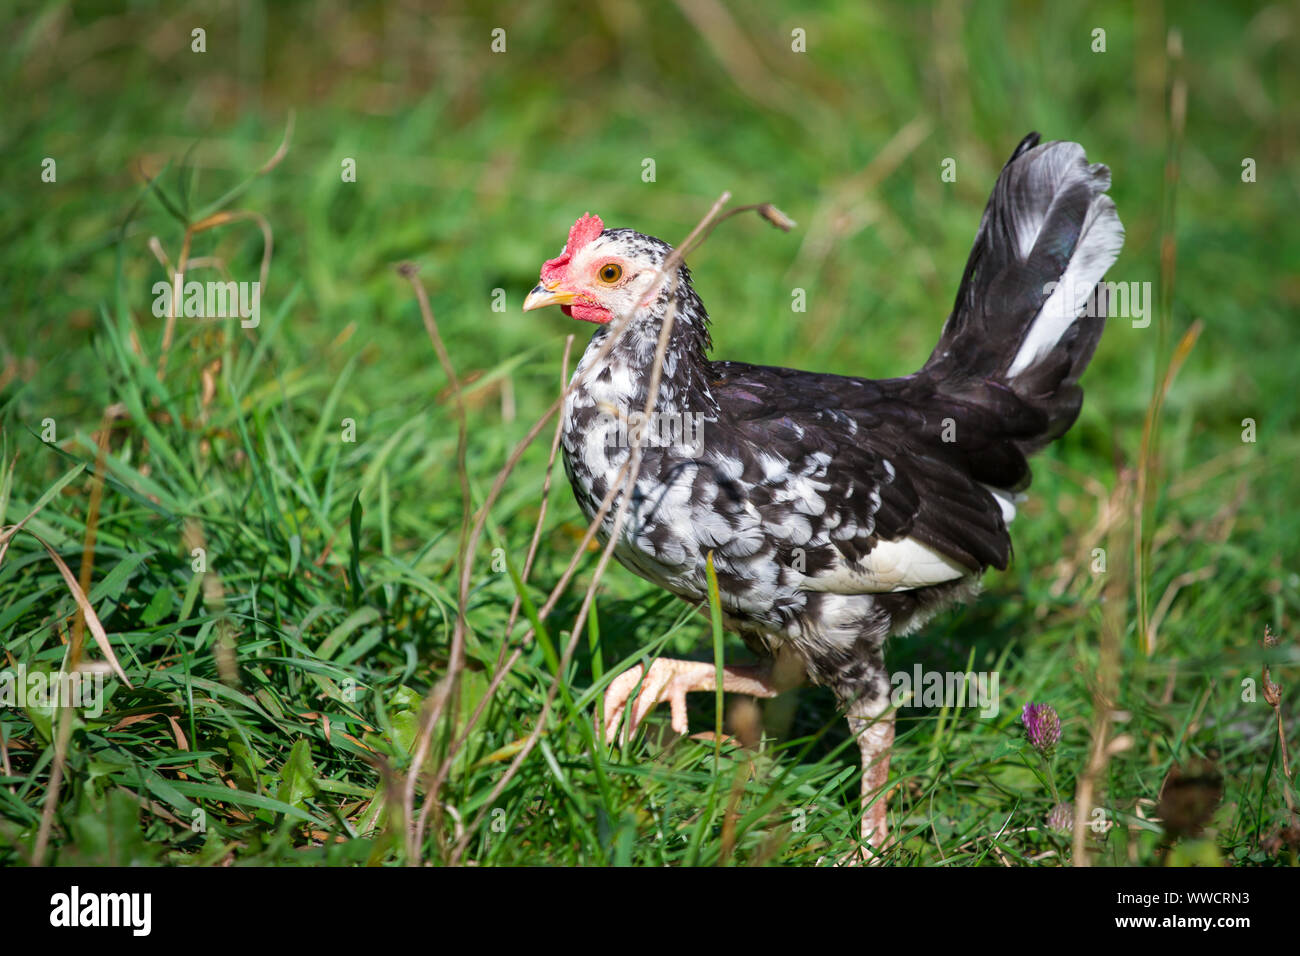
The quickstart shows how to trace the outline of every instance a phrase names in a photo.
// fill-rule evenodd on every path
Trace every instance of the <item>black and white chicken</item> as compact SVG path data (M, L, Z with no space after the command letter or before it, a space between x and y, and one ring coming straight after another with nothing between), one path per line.
M684 263L664 277L670 245L627 228L606 229L596 216L578 219L560 256L545 263L523 309L557 305L574 318L599 324L578 367L563 409L563 460L579 504L590 520L614 484L618 490L600 531L604 541L613 531L636 422L647 400L661 328L671 311L673 318L653 420L642 422L642 457L631 501L613 553L629 569L693 603L707 601L706 560L712 551L726 622L763 661L758 665L725 667L723 690L769 697L807 678L835 691L862 753L862 845L876 853L888 840L884 794L895 724L883 647L890 636L912 633L943 608L976 595L985 568L1006 568L1011 548L1008 527L1031 474L1025 458L1067 431L1083 403L1079 380L1103 332L1104 306L1098 284L1120 252L1124 230L1108 195L1109 169L1088 163L1081 145L1028 135L1015 150L996 181L939 344L918 372L880 381L710 359L709 319ZM670 702L673 729L686 732L685 693L717 689L714 663L659 659L621 674L608 689L603 710L606 739L614 741L629 700L631 731L658 702Z

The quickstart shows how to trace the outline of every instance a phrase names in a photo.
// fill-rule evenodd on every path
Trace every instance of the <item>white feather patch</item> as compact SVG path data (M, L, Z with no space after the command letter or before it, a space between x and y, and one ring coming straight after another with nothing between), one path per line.
M1034 159L1044 177L1055 178L1054 195L1082 180L1098 190L1087 211L1073 254L1057 285L1035 317L1007 373L1008 377L1014 377L1052 349L1083 312L1094 289L1117 258L1124 241L1124 230L1112 200L1101 191L1109 186L1109 175L1086 163L1082 147L1074 143L1056 143ZM1015 222L1022 259L1028 257L1054 204L1049 202L1038 216Z
M1052 349L1083 311L1093 290L1116 259L1123 244L1124 230L1111 199L1103 195L1094 200L1086 217L1080 241L1060 281L1035 318L1008 372L1008 377L1013 377L1031 365L1038 358Z
M994 496L1000 509L1004 524L1009 525L1014 519L1017 513L1017 502L1026 496L1014 494L988 485L983 485Z
M905 538L895 541L881 541L854 567L843 561L829 572L804 581L801 586L807 590L843 594L879 593L908 590L940 584L968 576L972 573L963 566L930 547L914 539Z

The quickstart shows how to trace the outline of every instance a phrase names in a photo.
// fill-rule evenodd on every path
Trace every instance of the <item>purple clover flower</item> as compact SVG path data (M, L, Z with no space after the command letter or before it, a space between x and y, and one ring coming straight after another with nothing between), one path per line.
M1049 704L1031 704L1024 705L1021 716L1029 741L1033 747L1046 757L1051 755L1060 739L1061 733L1060 719L1055 709Z
M1049 829L1064 833L1072 831L1075 813L1073 803L1065 802L1055 805L1047 817L1046 824Z

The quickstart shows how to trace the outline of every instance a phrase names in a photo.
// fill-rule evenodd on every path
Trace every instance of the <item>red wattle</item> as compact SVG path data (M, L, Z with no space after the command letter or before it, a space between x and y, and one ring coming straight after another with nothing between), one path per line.
M605 308L597 305L581 302L577 302L572 305L561 306L561 310L567 315L579 320L600 324L608 323L614 316Z

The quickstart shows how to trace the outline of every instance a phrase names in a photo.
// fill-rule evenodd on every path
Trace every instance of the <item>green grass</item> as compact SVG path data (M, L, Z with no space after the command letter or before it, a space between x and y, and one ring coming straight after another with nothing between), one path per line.
M7 526L40 507L0 560L0 669L53 672L104 657L76 622L77 602L37 535L78 575L91 526L90 600L133 687L114 679L102 716L0 706L0 864L146 863L811 864L848 853L856 834L857 753L829 694L811 687L764 704L766 735L755 751L672 737L659 711L627 749L596 746L590 720L615 674L658 653L712 658L710 619L613 564L568 660L560 665L598 556L592 551L532 642L521 639L572 556L585 527L558 468L518 623L506 630L542 500L551 426L529 447L489 514L469 580L463 671L432 738L415 806L434 808L417 842L403 819L403 789L421 733L422 705L449 670L463 521L456 401L397 263L417 263L463 391L467 490L478 509L508 456L556 394L565 336L589 331L518 305L582 211L678 242L726 188L742 203L772 200L801 224L788 236L746 217L728 222L690 259L721 357L877 377L913 371L937 338L996 170L1025 131L1078 140L1110 168L1128 243L1110 279L1172 284L1148 329L1112 320L1085 380L1086 407L1075 429L1039 459L1008 572L987 575L985 596L891 647L890 668L997 671L1001 712L989 720L968 709L901 711L889 799L897 865L1069 865L1072 840L1042 826L1055 800L1017 719L1024 702L1051 702L1064 720L1051 775L1063 801L1074 799L1100 725L1117 743L1096 768L1097 803L1115 827L1087 838L1093 862L1148 865L1212 858L1235 864L1295 864L1295 783L1281 776L1276 716L1261 691L1243 701L1243 682L1272 667L1293 762L1297 751L1297 462L1297 116L1288 99L1300 85L1296 12L1278 5L1134 11L1128 6L838 4L796 17L775 3L727 4L736 29L664 5L445 5L440 14L357 12L342 4L22 4L5 14L5 188L0 194L0 400ZM181 319L160 377L164 321L152 315L152 284L168 277L148 245L154 236L174 264L189 225L246 182L224 209L256 211L275 237L259 327ZM1206 758L1223 774L1223 794L1202 840L1173 841L1153 819L1169 768ZM256 280L265 250L256 221L200 231L190 253ZM1143 420L1175 345L1196 319L1204 329L1165 399L1153 457L1141 459ZM1140 468L1151 475L1142 572L1135 582L1134 492ZM443 759L506 658L518 655L453 760ZM1173 153L1167 89L1177 75L1187 82L1186 130ZM1139 584L1159 622L1153 654L1139 631ZM715 699L692 700L692 729L714 727ZM292 113L294 129L283 161L260 176ZM536 743L503 787L507 768L542 720ZM1167 59L1166 33L1181 30L1182 65ZM1176 272L1160 266L1164 235L1176 241ZM792 29L807 30L808 53L790 52ZM493 28L507 29L507 53L490 52ZM207 53L189 51L194 27L206 28ZM790 312L792 289L806 290L807 312ZM57 183L40 181L44 158L57 161ZM1241 182L1243 157L1256 159L1257 181ZM1091 53L1093 29L1106 29L1107 52ZM743 659L740 641L725 635L726 659ZM346 157L356 159L357 182L340 181ZM101 466L94 435L109 420Z

